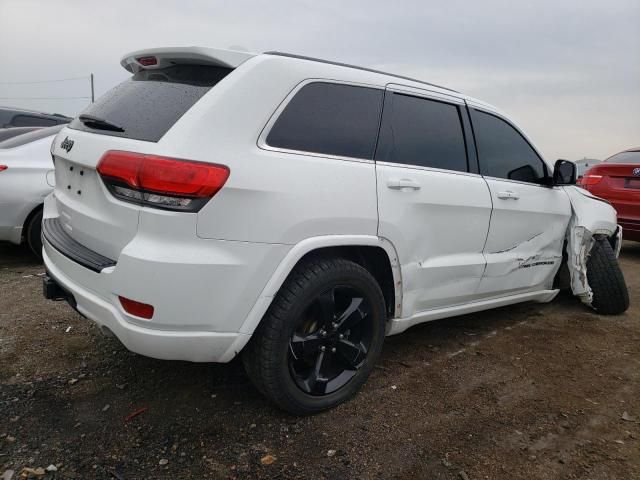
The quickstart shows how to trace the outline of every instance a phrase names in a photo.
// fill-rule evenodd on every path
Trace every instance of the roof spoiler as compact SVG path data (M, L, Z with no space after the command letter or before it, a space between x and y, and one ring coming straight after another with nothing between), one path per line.
M177 47L159 48L139 50L128 54L123 57L120 62L123 67L130 72L135 73L141 70L150 69L156 69L178 64L200 64L224 67L229 68L235 68L245 61L257 55L253 53L231 50L207 48L194 46L192 47Z

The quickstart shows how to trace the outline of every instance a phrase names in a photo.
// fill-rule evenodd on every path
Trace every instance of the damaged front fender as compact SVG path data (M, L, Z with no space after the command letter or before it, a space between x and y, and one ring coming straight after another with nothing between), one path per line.
M579 297L584 304L591 305L593 298L593 293L587 278L587 264L591 250L597 238L603 236L609 237L617 257L620 251L622 230L617 224L617 214L614 208L607 202L576 186L565 186L564 189L570 199L572 214L566 234L567 264L570 275L571 287L573 294Z

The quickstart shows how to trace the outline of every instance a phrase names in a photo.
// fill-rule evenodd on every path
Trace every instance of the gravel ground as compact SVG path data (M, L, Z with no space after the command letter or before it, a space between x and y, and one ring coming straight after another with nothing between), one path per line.
M103 337L95 327L64 304L45 301L41 295L41 267L25 249L0 243L0 479L6 470L15 470L14 479L25 469L51 468L38 478L119 479L253 478L402 479L631 479L640 477L640 243L625 243L620 259L631 294L631 309L621 317L600 317L565 293L550 304L526 304L417 326L401 335L387 339L381 361L363 390L350 402L330 412L307 418L293 418L273 408L249 383L238 360L226 365L158 361L130 353L113 338Z

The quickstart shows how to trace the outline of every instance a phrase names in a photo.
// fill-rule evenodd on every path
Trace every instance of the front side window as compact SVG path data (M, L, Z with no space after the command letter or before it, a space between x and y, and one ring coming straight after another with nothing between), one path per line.
M376 161L381 161L459 171L467 171L467 160L465 142L458 107L452 104L393 92L391 100L385 104L376 157Z
M356 86L323 82L314 82L303 86L286 106L274 124L267 137L266 142L269 146L291 150L365 159L373 159L382 103L382 90Z
M481 174L487 176L525 182L540 184L544 182L547 175L544 163L533 149L520 133L508 123L493 115L470 108L478 153Z

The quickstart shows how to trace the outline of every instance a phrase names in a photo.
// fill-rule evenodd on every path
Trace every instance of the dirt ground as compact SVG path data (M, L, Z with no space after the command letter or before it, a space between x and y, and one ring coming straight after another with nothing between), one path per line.
M64 304L45 301L40 293L42 268L25 249L0 243L0 475L12 469L16 480L24 467L57 468L38 478L119 479L257 478L396 479L640 479L640 243L625 243L620 259L631 294L631 309L622 317L597 316L566 293L549 304L526 304L417 326L401 335L387 339L381 361L363 390L350 402L330 412L307 418L294 418L275 409L252 388L238 361L223 365L160 361L131 354L113 338L103 337L95 327ZM260 461L266 457L274 461L266 466Z

